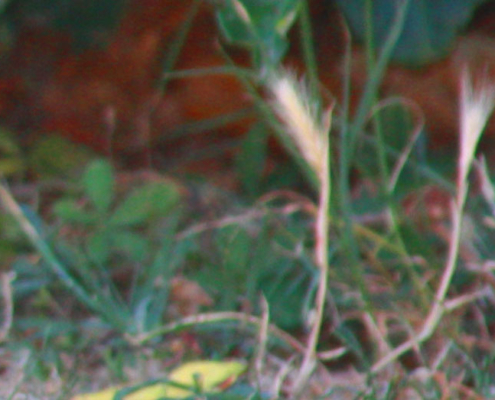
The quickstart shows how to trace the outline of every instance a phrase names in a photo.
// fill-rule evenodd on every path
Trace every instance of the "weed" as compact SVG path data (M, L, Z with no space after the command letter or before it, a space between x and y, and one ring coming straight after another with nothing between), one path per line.
M226 71L242 81L260 116L242 140L235 167L243 194L224 193L220 201L216 191L188 181L183 187L163 178L137 183L127 190L108 161L100 159L89 163L78 182L47 208L38 212L15 201L5 183L0 186L0 200L38 254L37 258L16 257L12 267L17 279L3 278L2 297L5 310L0 339L6 341L13 334L33 356L32 376L45 381L53 371L68 372L60 352L74 352L104 341L104 351L99 361L118 383L126 381L148 347L154 349L149 357L156 360L162 338L180 337L178 350L167 349L165 358L196 356L253 358L252 373L229 390L218 394L202 393L201 378L188 375L188 391L213 399L312 398L472 398L493 395L493 299L493 237L495 192L485 160L475 161L477 145L494 103L493 87L486 83L472 87L468 70L463 77L460 95L460 144L456 171L440 172L424 153L422 112L407 99L381 99L379 89L387 67L403 38L413 2L399 1L385 33L376 39L372 1L366 1L363 10L368 77L353 113L350 108L351 42L344 57L343 98L338 102L322 94L315 57L308 3L289 0L277 2L230 0L215 5L220 31L230 45L242 45L251 55L252 66L240 69L222 47L227 67L213 70L172 71L200 3L195 1L165 65L166 73L159 89L166 93L171 79ZM304 182L304 195L281 188L283 180L267 176L269 132L273 131L287 151ZM289 46L288 30L298 20L306 75L301 77L281 64ZM162 369L151 379L123 389L111 389L117 398L164 383ZM6 175L23 167L11 162L18 152L7 136L0 144L8 156L2 171ZM473 164L480 180L480 195L470 196L470 180ZM18 231L6 224L0 233L10 243L18 240ZM180 298L194 306L171 309L170 304ZM24 302L23 309L12 306ZM395 133L410 130L410 135Z

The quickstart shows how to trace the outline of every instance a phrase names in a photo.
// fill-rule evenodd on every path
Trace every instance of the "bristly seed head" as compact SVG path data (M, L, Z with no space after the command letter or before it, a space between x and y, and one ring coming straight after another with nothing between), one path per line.
M324 169L323 165L324 157L326 158L328 142L328 127L324 124L318 121L316 104L312 102L309 96L309 92L304 82L297 80L295 74L287 71L282 71L278 75L274 75L270 80L268 85L272 94L273 100L272 104L277 115L285 126L305 160L318 175L322 174Z
M493 85L484 81L475 91L468 74L467 69L465 69L462 75L461 87L460 110L460 147L459 170L459 177L462 181L466 179L470 169L475 153L476 148L484 128L495 105L495 89Z

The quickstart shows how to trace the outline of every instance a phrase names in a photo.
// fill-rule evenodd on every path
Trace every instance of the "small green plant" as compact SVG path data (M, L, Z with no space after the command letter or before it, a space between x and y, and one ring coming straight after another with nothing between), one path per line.
M311 231L309 225L304 223L302 218L295 216L287 216L283 217L267 214L258 221L249 222L250 228L236 224L218 229L212 234L213 240L208 249L204 249L199 253L201 257L193 268L185 269L186 276L198 282L210 295L214 300L214 310L225 311L239 308L252 309L257 315L260 311L260 295L264 296L270 306L272 322L283 329L292 330L303 327L309 298L314 289L317 278L312 267L311 255L298 249L305 248L307 240L311 240Z
M113 208L115 179L110 163L98 159L89 165L82 178L83 197L79 200L75 197L59 201L54 207L54 212L63 222L60 230L69 231L68 236L48 239L46 225L34 216L30 216L17 205L6 191L2 190L2 199L19 222L33 244L44 257L39 263L58 278L59 282L87 307L118 331L132 335L154 328L162 321L167 302L169 280L188 250L188 243L177 244L173 241L179 215L173 212L180 197L178 186L170 182L157 182L145 184L134 189L117 207ZM128 264L133 278L123 287L113 278L112 267L117 262ZM46 278L31 274L39 268L33 265L19 270L19 282L28 282L27 276L31 275L31 281L36 286ZM159 240L153 240L143 237L140 231L149 226L156 222L154 229L159 231ZM81 207L79 201L87 203L87 207ZM84 237L82 243L78 240L80 236Z
M409 112L404 114L408 122L393 126L389 121L400 113L391 109L394 102L379 99L379 91L387 66L407 40L409 25L417 16L418 5L406 0L398 2L362 2L362 8L354 7L355 2L340 2L347 13L359 13L362 21L358 26L365 35L365 51L367 63L367 80L353 115L350 111L351 48L342 60L346 72L343 77L343 98L336 108L335 125L337 140L326 142L328 130L325 121L308 19L309 13L306 2L301 2L297 7L308 85L299 85L280 68L279 59L268 58L265 64L256 61L264 45L260 21L266 22L271 19L260 19L248 0L234 0L220 11L221 28L229 40L241 45L248 43L253 55L256 79L250 81L244 71L238 71L247 88L261 84L274 94L275 112L283 125L278 124L266 110L266 104L259 97L259 108L275 128L282 142L302 163L302 169L320 197L315 209L314 265L318 268L319 284L313 304L313 320L309 324L306 351L295 382L293 395L303 387L319 356L317 348L324 311L334 305L332 333L358 358L357 364L372 376L394 363L406 353L416 351L420 364L432 369L432 354L422 351L428 341L444 333L441 325L458 322L449 320L450 311L467 305L487 295L487 290L473 290L458 297L454 296L468 276L476 282L476 275L459 269L459 251L467 196L468 178L479 136L493 105L493 89L489 86L473 90L464 76L461 97L461 141L456 185L450 184L429 169L424 159L417 161L411 157L423 127L412 123ZM435 182L452 195L452 226L446 251L437 249L424 232L437 228L431 223L422 227L404 213L402 201L406 196L415 196L414 190ZM291 1L277 3L278 10L272 12L273 31L281 34L287 30L277 30L277 22L282 28L287 20L280 11L290 9ZM376 17L385 3L394 11L389 13L387 26L380 34ZM358 222L358 210L365 210L364 215L383 214L376 225ZM372 181L370 192L361 184L356 185L361 192L351 186L352 176L357 171L364 180ZM457 9L461 21L466 23L466 12L481 2L473 1ZM422 49L418 54L421 63L432 54L429 49ZM406 125L413 131L409 138L399 133ZM330 258L328 243L332 243L337 249ZM409 315L403 315L402 308L416 309ZM227 14L236 24L223 23ZM455 30L444 31L450 41ZM424 281L430 272L436 279ZM330 149L326 155L322 154L328 145ZM372 381L368 388L375 387L376 381ZM413 316L421 315L419 323ZM445 38L435 37L445 44ZM363 344L372 340L371 347ZM438 12L437 4L430 6Z
M139 262L144 261L149 254L151 247L150 242L140 230L147 225L149 226L154 219L167 215L177 204L180 198L179 189L171 182L151 182L134 189L129 195L117 203L115 189L115 179L111 165L107 161L98 160L91 163L86 170L81 181L81 185L83 189L83 199L71 198L60 200L54 205L54 213L64 223L88 233L84 241L88 256L94 262L100 264L107 264L112 253L119 252L124 254L134 261Z
M457 180L452 184L429 166L426 157L412 158L422 127L416 124L406 101L381 101L379 89L389 61L394 57L410 21L407 7L419 8L409 0L394 2L394 15L382 36L373 27L376 14L371 0L364 1L363 14L368 76L353 114L350 110L351 48L344 57L343 96L341 104L323 102L312 43L308 4L304 1L230 0L216 4L220 30L230 44L242 45L252 53L252 69L238 68L232 63L226 70L234 72L245 85L265 121L256 123L244 138L235 166L247 198L225 195L227 206L216 219L204 218L204 209L180 211L180 189L168 180L141 184L129 191L123 190L110 164L102 159L89 164L75 190L67 191L53 208L54 225L15 203L6 188L0 185L0 196L43 259L37 263L24 260L14 264L19 279L13 286L21 294L40 293L36 305L43 308L63 287L104 322L92 328L118 331L120 343L143 344L159 337L195 327L197 333L222 331L222 335L211 335L217 343L203 352L218 357L217 347L235 348L236 355L253 355L253 374L249 386L210 397L239 399L296 397L314 382L322 398L340 398L342 393L361 399L422 398L462 398L475 392L488 396L493 392L493 356L486 346L493 338L493 291L485 281L492 282L495 193L486 166L479 168L484 208L468 197L470 171L480 134L494 103L493 87L472 88L465 76L461 99L461 141ZM268 127L272 128L293 156L305 180L304 196L265 182L262 173L267 162ZM163 319L169 299L169 279L177 272L202 286L212 298L214 312L179 317L170 322ZM294 21L299 21L306 75L303 79L280 65L289 43L287 34ZM46 342L69 341L80 327L46 318L16 320L16 327L49 326L53 330L45 334ZM452 212L439 221L428 220L429 204L421 198L433 184L442 188L447 199L439 206ZM322 362L331 361L349 352L355 376L336 385ZM107 351L104 356L108 369L124 380L126 357ZM265 371L276 376L267 388L261 386ZM210 208L217 204L198 189L195 200L206 198ZM290 361L271 366L269 361L289 354ZM278 327L297 332L303 344ZM184 38L194 16L192 12L181 34ZM256 346L242 334L257 334ZM319 382L318 368L330 377ZM284 345L271 354L275 342ZM465 3L470 11L478 0ZM124 271L125 283L115 277ZM402 134L407 129L413 131L410 137ZM254 207L250 202L262 195Z

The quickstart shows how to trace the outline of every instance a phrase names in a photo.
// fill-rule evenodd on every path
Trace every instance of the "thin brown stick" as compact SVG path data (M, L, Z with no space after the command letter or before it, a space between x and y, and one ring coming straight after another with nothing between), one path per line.
M0 327L0 343L6 340L7 338L13 322L14 305L13 300L13 296L12 283L15 278L15 272L7 272L0 275L0 281L3 304L3 319L2 323Z

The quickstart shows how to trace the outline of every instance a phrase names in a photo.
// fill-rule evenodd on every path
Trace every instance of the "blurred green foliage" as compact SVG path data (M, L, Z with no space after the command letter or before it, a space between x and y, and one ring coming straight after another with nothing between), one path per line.
M90 149L82 145L77 144L59 135L53 134L45 134L37 138L29 147L26 152L26 162L28 171L40 178L70 177L75 173L80 172L81 166L86 164L95 155Z
M81 183L88 201L87 206L81 206L79 199L69 198L58 201L54 208L54 212L63 222L88 229L91 233L86 240L86 248L89 256L95 263L106 264L112 252L120 252L128 255L132 260L143 261L149 253L150 245L139 231L139 227L144 226L155 218L165 215L178 203L180 196L178 189L172 183L156 182L145 183L140 187L136 188L116 206L113 206L115 199L115 180L112 167L106 160L97 160L92 162L86 170L82 178Z
M213 241L208 251L203 251L198 267L186 270L187 276L201 284L215 300L214 307L219 310L230 310L241 307L249 307L259 314L260 295L265 296L270 308L270 319L277 325L287 329L294 329L302 327L313 288L312 282L316 279L311 254L305 251L298 253L297 248L303 248L305 242L311 239L311 229L299 218L286 218L282 222L275 217L266 216L259 224L253 225L252 229L238 225L229 226L218 230L214 233ZM211 257L204 257L209 253Z
M279 1L263 0L235 0L222 2L217 11L217 16L220 29L225 37L230 43L248 48L251 52L254 65L265 72L269 72L274 67L279 64L288 49L289 44L286 36L297 16L299 0L283 0Z
M178 273L200 284L214 300L215 310L240 310L260 315L260 294L269 301L270 321L283 328L299 331L311 317L311 307L318 276L313 260L314 245L312 216L305 213L277 212L268 205L255 217L235 214L228 225L213 224L205 231L184 236L183 224L196 225L198 217L204 222L204 209L198 211L184 200L179 187L170 181L144 182L123 191L110 162L100 159L90 163L75 186L68 186L48 215L39 215L24 205L23 210L47 247L53 249L65 273L57 276L43 258L19 258L12 264L18 278L14 283L15 300L24 300L35 293L34 310L49 310L47 314L15 319L14 329L32 333L33 346L40 339L45 347L33 366L36 376L47 377L48 366L61 364L56 349L78 350L74 337L110 331L135 335L160 327L165 321L170 278ZM441 269L444 243L426 219L422 226L403 212L401 200L430 182L408 158L406 179L400 180L388 197L374 184L379 170L374 149L383 146L387 149L385 161L393 167L407 143L394 136L395 132L412 128L408 113L390 108L380 115L386 126L383 143L369 142L345 159L333 173L342 175L342 165L359 165L369 186L353 191L347 202L352 212L348 221L338 207L346 198L334 200L331 231L332 260L331 279L328 301L333 307L326 316L329 328L325 334L345 345L359 360L354 364L366 370L376 355L365 342L370 333L358 318L364 314L371 319L399 310L404 320L393 323L410 327L400 307L409 310L417 307L422 295L429 296L434 283L433 275ZM246 46L252 51L255 68L266 72L279 64L288 48L287 33L298 14L299 1L237 0L220 3L217 15L221 30L230 42ZM394 52L396 59L414 63L426 62L446 51L459 27L464 25L479 1L452 1L448 10L445 1L431 3L426 1L411 2L404 31ZM69 30L87 44L115 22L121 2L101 2L101 15L94 15L99 9L96 2L11 0L7 16L18 25L30 21L28 15L40 16L57 28ZM279 188L281 180L264 180L268 133L265 125L256 123L243 140L236 162L236 171L249 203L267 191ZM40 147L29 162L49 171L42 176L65 176L75 159L73 149L56 142ZM1 168L6 175L24 170L20 151L8 134L0 131ZM375 1L372 17L377 48L383 43L382 29L387 33L395 10L390 1ZM364 27L364 1L339 2L357 36ZM114 374L123 379L126 359L111 352L112 341L103 357ZM199 191L191 202L207 198L207 210L218 207L224 217L239 198L228 193L226 208ZM18 239L18 231L12 228L11 219L1 217L0 235L11 243ZM459 292L474 280L475 272L465 270L454 279L454 289ZM380 85L378 73L361 124L358 128L367 129L368 114ZM52 315L61 286L64 290L64 321L58 320ZM476 228L483 250L491 257L492 232L483 232ZM472 364L476 380L488 382L493 375ZM393 209L398 222L395 231L382 215ZM344 223L349 224L354 250L345 243ZM95 18L91 23L71 19L86 4L82 17ZM92 312L85 314L67 304L79 301ZM396 327L387 339L393 342L405 332ZM219 394L217 398L249 398L232 394ZM419 291L413 284L415 275L422 279ZM419 158L423 170L428 168L427 160ZM256 207L244 205L247 215ZM487 212L478 225L493 215ZM449 18L453 21L450 28L444 25ZM335 152L336 159L342 154L340 147ZM72 158L60 164L58 158ZM117 278L122 271L126 282ZM442 25L444 34L436 34ZM336 186L336 196L343 192ZM302 206L296 200L291 206ZM470 354L461 359L470 361Z
M15 139L14 134L10 131L0 127L0 174L6 176L23 173L25 169L25 163L20 146Z
M416 66L432 62L445 55L452 49L456 36L469 22L476 8L488 0L415 0L410 2L404 27L393 54L393 60ZM361 41L369 40L367 32L372 32L374 43L380 48L389 32L393 22L400 1L394 0L335 0L343 12L347 22L356 38ZM371 21L372 27L368 29L367 20Z
M80 190L70 191L53 205L53 212L58 222L50 226L28 207L23 207L24 213L39 235L40 245L44 250L41 259L18 258L13 264L13 269L18 276L14 284L16 299L34 295L39 299L43 298L43 291L50 287L48 294L49 304L53 302L62 287L71 291L80 302L99 316L114 329L135 334L156 327L163 319L167 301L169 280L189 250L187 241L175 243L174 238L177 222L178 203L181 196L177 184L165 180L139 183L120 201L113 169L107 161L99 159L88 164L78 186ZM112 273L123 269L130 272L129 281L121 284Z
M109 38L112 31L117 25L124 11L128 0L12 0L3 2L3 11L2 20L10 30L10 34L15 37L21 27L41 27L56 31L68 33L73 39L76 46L83 47L104 44Z

